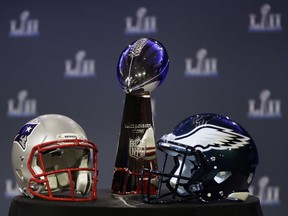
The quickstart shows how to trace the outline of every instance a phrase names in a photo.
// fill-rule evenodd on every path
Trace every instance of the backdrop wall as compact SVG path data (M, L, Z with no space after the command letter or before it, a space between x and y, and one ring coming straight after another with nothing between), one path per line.
M257 144L260 159L255 178L250 189L250 193L260 198L264 216L283 216L288 214L287 157L286 135L287 123L287 109L288 27L288 4L286 0L248 1L208 0L204 1L192 0L167 1L143 0L134 1L130 0L87 0L39 1L1 0L0 5L0 103L1 141L0 162L2 166L0 174L0 215L7 215L12 197L19 194L14 177L11 164L11 152L13 139L23 124L38 115L50 113L64 114L72 118L82 126L90 139L98 144L99 178L98 188L111 188L112 177L125 95L118 83L116 76L116 64L123 49L133 41L141 37L150 37L159 40L167 49L170 59L170 68L166 79L161 86L152 92L152 99L155 127L155 135L157 139L169 132L181 121L190 115L205 112L213 112L226 115L235 120L248 130Z

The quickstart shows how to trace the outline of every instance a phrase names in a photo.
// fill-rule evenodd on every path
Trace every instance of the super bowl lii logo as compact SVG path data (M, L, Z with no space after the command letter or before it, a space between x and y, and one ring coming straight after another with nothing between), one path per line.
M156 16L148 16L147 13L147 8L145 7L141 7L137 9L134 19L133 17L126 17L126 24L125 33L128 34L136 34L149 33L153 33L157 32L157 22Z
M185 76L189 77L200 76L214 76L218 75L217 60L215 57L208 57L208 53L207 49L201 48L196 52L195 59L190 58L186 58L185 61L185 73L184 71Z
M95 60L86 58L86 52L83 50L78 50L75 55L74 60L66 60L65 63L65 69L64 76L67 77L71 78L76 77L93 77L96 75L95 68Z
M279 99L272 99L270 90L266 89L265 89L260 92L259 99L258 101L253 99L249 99L248 104L249 108L248 113L248 117L251 118L278 118L282 116L281 111L281 100Z
M156 116L157 112L156 114L156 99L151 99L151 103L152 115L155 116Z
M249 190L250 194L258 197L260 201L261 204L266 205L276 205L280 204L280 187L278 186L273 186L269 184L270 182L270 178L267 176L262 176L258 181L256 187L255 185L251 185L249 188Z
M39 35L39 20L37 19L31 19L30 16L30 11L24 10L26 11L21 12L21 13L18 20L11 20L10 23L10 31L9 33L10 37L31 37Z
M5 184L5 197L10 198L15 196L20 195L20 191L19 190L16 182L11 179L6 179Z
M251 32L270 32L281 31L282 29L281 18L281 14L277 13L271 13L271 8L270 4L263 4L260 8L260 13L256 14L253 14L255 13L249 15L249 26L248 30Z
M16 99L12 99L12 98L8 100L7 116L15 117L32 116L36 116L37 114L37 103L36 99L28 98L28 91L24 89L24 90L19 91L19 92Z

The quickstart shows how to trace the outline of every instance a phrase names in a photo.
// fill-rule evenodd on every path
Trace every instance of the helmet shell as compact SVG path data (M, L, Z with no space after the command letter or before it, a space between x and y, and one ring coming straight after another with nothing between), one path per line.
M39 174L39 170L40 169L44 174L43 167L35 170L35 166L40 167L39 160L39 154L40 150L43 146L48 147L44 145L49 143L49 148L60 148L68 144L65 141L74 143L70 140L80 140L88 145L76 145L86 148L84 147L89 146L97 154L97 146L88 140L85 132L79 124L67 116L56 114L47 114L36 117L24 124L14 139L11 155L13 169L20 192L27 196L34 198L36 194L40 194L42 190L46 190L44 184L41 187L41 184L37 185L38 189L35 193L31 193L31 179L36 178L35 175ZM37 159L34 158L38 158L38 164L36 164ZM43 180L44 177L38 177Z

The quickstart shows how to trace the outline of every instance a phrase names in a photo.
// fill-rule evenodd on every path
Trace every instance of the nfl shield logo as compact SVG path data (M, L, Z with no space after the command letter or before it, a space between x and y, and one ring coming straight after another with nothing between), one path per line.
M145 156L146 146L140 138L141 137L137 137L134 139L129 138L129 155L134 158L138 159L140 158L144 158Z

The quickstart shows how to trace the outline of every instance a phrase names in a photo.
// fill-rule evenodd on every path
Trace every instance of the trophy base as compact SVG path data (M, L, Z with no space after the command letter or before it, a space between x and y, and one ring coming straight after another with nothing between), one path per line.
M148 185L148 179L143 178L141 182L141 173L136 173L131 171L126 168L115 168L112 184L111 193L113 193L121 195L142 194L147 194L149 189L150 190L149 194L154 195L158 194L157 193L157 187L152 185Z

